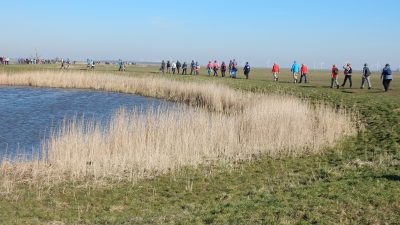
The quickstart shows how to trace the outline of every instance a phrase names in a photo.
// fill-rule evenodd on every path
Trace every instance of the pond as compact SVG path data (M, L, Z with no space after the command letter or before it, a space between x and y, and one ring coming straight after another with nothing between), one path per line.
M30 155L39 149L42 141L50 137L52 132L57 131L65 119L79 118L94 119L103 123L109 121L113 113L122 107L129 109L135 108L144 113L149 109L159 107L172 108L176 103L150 98L127 94L113 93L85 90L54 89L46 88L10 87L0 87L0 156L13 156L17 154L26 154Z

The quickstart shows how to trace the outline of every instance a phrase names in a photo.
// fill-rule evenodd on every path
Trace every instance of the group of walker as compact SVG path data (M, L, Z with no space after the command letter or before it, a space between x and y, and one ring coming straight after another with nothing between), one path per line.
M384 87L385 92L389 91L390 84L393 78L392 71L389 64L386 64L382 71L381 76L382 83ZM368 90L372 89L371 75L372 75L367 63L365 63L362 72L362 80L360 89L364 89L366 82L368 85ZM349 63L344 66L343 67L345 77L341 87L344 87L346 84L348 80L349 82L349 87L352 88L353 84L352 79L353 69L350 63ZM337 66L333 64L331 72L331 83L330 88L334 88L334 84L338 90L340 88L338 80L339 72L340 72Z
M237 78L238 69L236 60L230 60L227 68L226 62L219 64L217 60L209 61L206 67L208 76L219 77L219 71L221 71L221 76L225 78L227 69L228 69L230 78ZM333 88L334 86L338 89L345 86L348 80L351 88L352 88L353 84L352 78L353 70L351 63L347 63L343 68L343 72L345 76L342 85L339 85L338 78L340 72L338 66L333 65L331 72L331 83L330 87ZM187 70L188 65L185 61L182 65L177 59L177 62L166 61L162 60L160 71L164 74L177 74L188 75ZM292 74L294 83L308 83L309 67L305 64L298 64L295 60L290 70ZM393 78L392 72L388 63L381 72L381 77L385 91L389 91L390 84ZM364 67L362 71L362 78L361 89L364 89L366 82L368 85L368 89L372 89L371 76L372 74L367 64L364 64ZM279 75L281 71L280 66L275 62L272 67L273 78L277 83L279 80ZM191 68L190 75L199 75L200 67L199 63L192 60L190 67ZM245 78L249 79L251 69L249 64L247 61L243 69ZM182 67L182 74L180 70Z
M224 61L220 65L216 59L214 62L210 61L209 62L206 67L208 76L211 77L211 76L218 77L219 75L219 71L221 71L221 76L225 78L228 69L230 79L231 78L237 78L238 67L236 60L230 60L228 67ZM168 74L188 75L187 68L188 70L188 65L185 61L182 65L179 60L175 61L169 61L165 62L164 59L161 63L160 72L163 74L167 73ZM190 75L200 75L200 64L192 60L190 67ZM250 65L247 61L243 69L244 75L248 80L251 69ZM182 68L182 73L181 71Z
M343 72L345 76L342 85L339 85L338 78L340 72L338 67L334 64L331 71L331 83L330 87L333 88L334 86L338 89L345 86L348 80L351 89L353 85L352 79L353 69L351 64L347 63L343 68ZM307 83L309 79L307 79L309 71L308 66L304 64L300 65L295 60L291 68L291 71L293 75L293 79L294 83L302 83L304 77L304 82ZM392 71L389 64L386 64L382 71L381 76L382 83L386 92L389 90L390 84L393 78ZM368 85L368 90L372 89L371 75L372 75L367 63L365 63L362 72L362 80L360 89L364 89L366 82ZM280 68L278 64L274 63L272 67L272 74L273 72L274 81L278 81L279 79ZM300 74L300 81L298 78Z

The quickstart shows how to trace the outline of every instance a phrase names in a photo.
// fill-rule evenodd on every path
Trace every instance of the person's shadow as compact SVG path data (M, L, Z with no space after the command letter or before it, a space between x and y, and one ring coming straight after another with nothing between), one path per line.
M384 175L382 176L378 176L374 178L379 179L385 179L391 181L400 181L400 176L396 175Z

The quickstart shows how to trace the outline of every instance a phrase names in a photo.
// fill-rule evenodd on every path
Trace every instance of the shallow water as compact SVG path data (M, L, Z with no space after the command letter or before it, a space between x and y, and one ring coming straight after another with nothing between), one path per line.
M174 107L174 103L151 98L125 94L101 92L85 90L72 90L60 89L38 88L16 87L0 87L0 156L8 155L15 157L16 153L30 155L39 149L42 140L49 137L52 132L57 130L65 119L71 119L75 117L89 119L95 119L104 123L110 120L112 113L122 107L129 109L136 108L140 110L144 113L149 109L159 107Z

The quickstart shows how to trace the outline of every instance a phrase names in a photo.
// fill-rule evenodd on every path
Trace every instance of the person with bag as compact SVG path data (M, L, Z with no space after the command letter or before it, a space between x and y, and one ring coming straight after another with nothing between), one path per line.
M212 75L218 77L219 64L218 64L217 60L215 60L213 66L213 68L214 74Z
M235 60L233 60L232 65L232 67L230 77L234 79L238 78L237 77L237 73L238 69L237 68L237 64Z
M221 73L222 77L225 77L226 69L227 68L225 62L222 62L221 67Z
M186 62L184 62L182 66L182 75L187 75L187 67L188 67Z
M195 63L193 59L190 65L191 66L191 70L190 75L194 75L193 74L195 70Z
M210 60L209 63L208 62L206 69L207 67L207 71L209 78L211 75L211 73L212 67L213 66Z
M300 71L300 66L295 60L291 68L291 73L292 71L294 83L298 83L298 78Z
M165 74L165 68L166 64L164 60L162 60L160 70L162 73L163 74Z
M338 81L339 69L335 66L337 65L333 65L331 72L331 84L330 88L333 88L334 82L335 84L337 89L339 89L339 85Z
M389 64L386 64L385 67L382 72L381 77L385 91L386 93L389 90L390 84L393 78L392 72Z
M167 73L170 74L171 72L171 63L168 59L167 64Z
M275 62L272 68L272 72L274 77L274 81L277 82L279 78L278 77L278 76L280 72L280 68L278 64L276 63Z
M369 90L372 89L371 78L370 80L371 72L369 68L367 63L365 63L364 66L363 70L362 79L361 88L359 89L364 89L364 85L366 81L368 84L368 88Z
M250 69L251 69L249 64L247 61L244 67L244 74L247 80L248 78L249 80Z
M348 80L349 80L350 88L352 88L352 75L353 71L352 67L350 63L349 63L345 66L343 66L344 72L345 77L344 80L343 84L340 86L344 87L347 81Z

